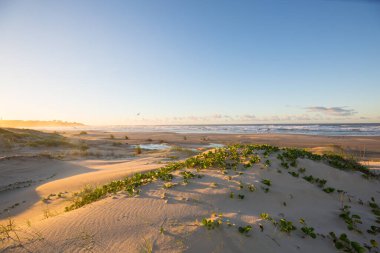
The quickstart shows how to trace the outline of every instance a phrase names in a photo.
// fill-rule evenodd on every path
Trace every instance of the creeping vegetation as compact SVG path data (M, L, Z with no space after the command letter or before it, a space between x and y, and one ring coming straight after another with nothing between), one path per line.
M269 187L270 185L271 187L271 180L267 179L264 179L260 182L263 184L267 186L268 186L268 187L266 187L262 186L261 189L266 193L270 192L269 191Z
M260 216L261 219L268 220L272 220L272 219L268 213L261 213Z
M200 178L203 176L198 174L199 175L197 175L189 171L183 171L179 174L183 175L184 182L187 183L188 183L188 180L191 179L196 178L194 177Z
M177 184L175 184L171 182L166 182L165 184L164 182L163 188L168 189L169 189L175 186Z
M283 218L277 221L273 218L267 213L261 213L260 216L261 219L266 220L271 222L274 226L279 228L281 232L289 233L294 230L296 230L296 228L291 221L289 221Z
M238 227L238 231L242 234L248 235L246 234L250 233L248 232L252 230L252 226L250 225L246 225L248 226L240 226Z
M304 168L300 168L298 169L299 173L305 173L306 169Z
M138 193L140 187L156 180L161 180L169 182L173 179L172 171L183 169L193 169L200 170L213 168L223 170L237 170L239 166L244 167L245 161L249 161L250 164L258 163L260 158L254 151L264 151L265 155L268 156L274 153L278 153L277 156L282 161L291 163L299 158L305 158L317 161L324 161L340 169L359 171L372 177L376 177L372 172L363 166L352 161L339 158L335 156L324 155L322 156L314 154L304 150L298 149L280 148L268 145L247 145L237 144L218 149L200 154L182 161L171 163L159 169L143 173L139 173L121 180L116 180L102 186L94 187L87 187L82 191L74 195L73 203L70 206L66 207L66 211L72 210L98 200L110 194L116 193L120 191L125 191L130 195L134 195ZM321 187L326 183L326 180L314 178L311 176L305 176L304 179ZM267 193L272 182L268 179L263 179L261 183L266 186L262 189ZM184 179L188 180L193 177L193 173L183 172ZM377 207L372 209L376 215L380 216L380 211ZM137 146L136 153L140 153L142 149ZM256 188L248 186L249 191L253 191ZM233 192L230 196L233 198Z
M369 200L369 205L373 214L376 216L376 223L380 224L380 209L379 205L378 205L373 197L372 197L370 202Z
M367 233L374 235L378 235L380 232L380 227L378 226L373 225L370 227L371 228L367 230Z
M265 179L264 179L260 182L263 184L269 186L271 186L271 180Z
M358 171L366 175L366 178L379 178L380 176L370 170L365 166L352 159L347 159L340 155L334 154L326 154L322 155L314 154L308 151L302 149L290 148L284 148L282 153L276 157L282 162L281 165L287 169L289 168L288 162L291 166L295 167L297 163L297 158L306 158L315 161L321 161L325 162L331 166L341 170L350 171Z
M315 239L316 237L316 233L314 232L314 228L312 227L307 226L307 225L304 219L301 218L299 221L303 226L301 229L304 234L311 237L311 238Z
M335 188L329 187L325 188L322 190L327 193L333 193L335 190Z
M299 175L299 174L295 172L287 172L294 177L297 177L298 179Z
M138 173L130 177L128 177L122 180L113 181L109 183L102 186L94 187L87 187L79 193L74 194L73 203L69 206L64 209L67 211L74 210L92 202L96 201L109 194L114 194L120 191L124 191L132 196L138 194L140 187L149 183L155 180L159 179L167 182L172 180L173 176L170 172L180 169L184 167L184 163L174 163L166 166L157 170L144 173ZM174 186L169 184L165 186L169 188Z
M336 248L336 249L341 250L345 252L354 253L362 253L366 252L366 249L359 243L348 239L347 235L343 233L338 237L336 236L334 232L330 232L329 234L333 241Z
M202 225L206 227L209 230L214 229L223 223L222 222L220 219L209 219L203 218L202 221Z
M315 184L319 187L322 188L327 182L327 180L314 177L312 175L306 176L305 176L302 178L310 183Z
M289 233L294 230L296 230L296 228L291 221L287 221L286 219L280 219L279 224L278 222L280 230L280 231L284 232Z
M340 217L344 220L347 225L347 227L349 230L353 230L359 233L363 233L358 229L357 224L362 224L361 218L360 216L355 214L351 214L350 209L352 207L345 205L341 210L341 214L338 216Z
M297 178L301 178L318 187L327 193L337 192L344 193L343 191L330 187L326 187L327 180L306 175L306 169L296 167L302 162L298 159L308 159L329 164L340 169L358 171L369 177L378 177L364 167L350 160L342 159L335 156L327 155L322 156L313 154L304 150L287 148L283 149L267 145L242 145L238 144L215 149L184 160L168 164L158 169L143 173L138 173L120 180L116 180L104 185L95 187L86 187L80 192L74 194L72 203L64 209L68 211L73 210L103 198L119 192L125 193L129 196L137 196L145 185L158 180L164 189L160 189L162 193L161 198L166 200L174 195L170 194L190 181L201 177L202 171L207 170L213 170L223 175L226 180L221 183L210 183L210 187L218 187L212 191L224 192L225 198L238 199L232 201L238 205L260 194L255 192L258 185L267 194L270 188L280 191L277 177L281 177L281 174L276 174L272 179L277 179L272 187L272 180L263 177L256 185L257 178L250 177L248 169L253 169L263 157L277 157L281 163L281 167L277 166L277 162L272 165L270 160L265 160L261 165L263 176L270 172L281 173L287 168L285 175L289 174ZM365 227L367 244L362 244L349 240L346 234L336 236L332 231L329 236L318 233L303 219L299 220L301 227L297 229L293 221L286 219L284 213L276 214L273 219L268 213L260 213L261 223L257 223L262 233L266 225L274 226L275 230L290 235L304 238L321 239L331 238L336 248L346 252L360 253L367 249L372 250L378 247L377 243L373 238L380 233L380 227L375 224L370 224ZM209 231L225 225L229 227L235 226L234 231L246 235L254 232L252 225L243 224L237 225L220 217L203 218L201 224ZM339 215L345 222L348 230L359 233L363 233L359 229L358 225L362 223L360 216L350 213L350 206L344 206ZM375 222L380 223L380 208L372 197L367 206L362 200L362 207L369 207L376 218ZM276 199L277 203L283 203L281 209L289 212L294 205L292 194L289 199L284 200ZM4 235L9 232L9 227L0 227L0 235ZM49 203L53 194L41 200ZM332 194L328 199L333 200L337 198L337 194ZM141 153L141 149L138 145L135 150L137 154ZM225 183L229 184L239 189L225 187ZM161 225L160 234L167 234ZM251 182L244 181L248 179L254 181L256 186ZM178 179L183 180L183 184L179 183ZM341 228L346 229L343 222ZM296 229L298 233L290 233ZM113 143L118 145L115 139ZM56 197L62 197L61 193ZM177 147L175 151L180 151ZM339 219L336 214L335 218Z

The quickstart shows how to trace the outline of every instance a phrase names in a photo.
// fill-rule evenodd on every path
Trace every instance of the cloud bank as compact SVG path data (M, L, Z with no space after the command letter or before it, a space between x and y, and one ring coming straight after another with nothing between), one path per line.
M319 113L330 116L340 116L338 117L345 116L351 116L358 113L355 110L351 109L345 109L345 107L327 107L319 106L315 106L313 107L306 107L306 109L310 112Z

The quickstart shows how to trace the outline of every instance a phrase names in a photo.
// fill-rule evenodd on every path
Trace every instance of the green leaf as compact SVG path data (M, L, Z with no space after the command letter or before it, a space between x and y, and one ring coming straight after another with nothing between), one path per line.
M358 242L352 241L351 240L351 245L356 252L359 253L363 253L365 252L365 248L361 246Z

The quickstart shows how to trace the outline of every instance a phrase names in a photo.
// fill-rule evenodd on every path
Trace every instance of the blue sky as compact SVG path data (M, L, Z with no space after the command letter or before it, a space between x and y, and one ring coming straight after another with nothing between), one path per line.
M4 119L27 119L80 121L89 124L113 124L264 123L380 122L380 2L360 0L302 0L232 1L212 0L112 1L26 1L11 0L0 2L0 116Z

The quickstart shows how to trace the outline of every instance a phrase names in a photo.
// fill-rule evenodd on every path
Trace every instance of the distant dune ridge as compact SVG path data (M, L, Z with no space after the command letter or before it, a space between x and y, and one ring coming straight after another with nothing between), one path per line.
M69 122L57 120L49 121L26 120L0 120L0 127L16 127L14 128L21 127L56 127L61 126L59 127L66 126L84 126L84 124L75 122Z

